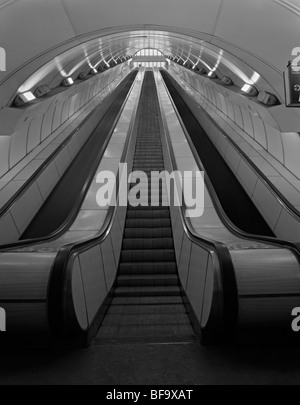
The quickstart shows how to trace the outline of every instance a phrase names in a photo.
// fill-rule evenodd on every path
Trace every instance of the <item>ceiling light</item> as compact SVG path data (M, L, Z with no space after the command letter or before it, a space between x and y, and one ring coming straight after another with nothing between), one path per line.
M212 79L216 79L217 77L216 73L214 71L210 71L208 74L208 76Z
M250 84L245 84L242 88L241 90L247 95L251 97L256 97L258 95L258 91L255 86L249 85Z
M14 104L19 107L29 102L35 100L33 99L37 99L31 91L29 91L17 95L14 101Z
M69 78L64 79L62 83L62 86L67 87L72 85L73 83L74 85L74 82L72 78L71 77L67 77Z

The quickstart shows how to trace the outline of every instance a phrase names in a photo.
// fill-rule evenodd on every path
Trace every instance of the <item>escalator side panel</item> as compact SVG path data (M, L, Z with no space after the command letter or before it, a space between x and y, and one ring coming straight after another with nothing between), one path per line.
M201 160L205 169L205 172L210 179L213 185L222 206L229 219L240 229L248 233L264 235L273 237L274 235L262 216L218 151L184 101L177 91L168 74L162 70L161 74L165 82L180 115Z

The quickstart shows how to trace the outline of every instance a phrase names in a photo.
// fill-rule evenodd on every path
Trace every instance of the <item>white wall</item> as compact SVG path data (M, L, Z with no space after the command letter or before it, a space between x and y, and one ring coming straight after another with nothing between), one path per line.
M20 110L8 107L0 110L0 178L3 176L31 152L35 148L45 140L55 131L74 116L87 103L106 88L110 82L112 82L121 75L129 71L128 66L120 65L110 70L102 73L92 78L53 96L41 101L36 104ZM16 116L16 122L10 126L7 125L7 120L13 121L13 116Z

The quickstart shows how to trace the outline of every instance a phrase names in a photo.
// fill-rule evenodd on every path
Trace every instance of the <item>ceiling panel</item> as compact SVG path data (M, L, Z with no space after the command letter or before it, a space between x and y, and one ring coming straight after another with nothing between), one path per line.
M299 46L300 28L300 24L299 15L291 11L291 9L281 6L279 2L268 0L226 0L224 2L215 33L217 37L224 39L228 42L258 57L274 66L281 72L286 68L288 61L291 57L291 52L294 47Z
M213 30L217 13L222 0L125 0L62 0L67 8L68 14L77 35L80 35L103 28L118 26L126 26L152 24L164 26L185 27L190 29L209 33Z

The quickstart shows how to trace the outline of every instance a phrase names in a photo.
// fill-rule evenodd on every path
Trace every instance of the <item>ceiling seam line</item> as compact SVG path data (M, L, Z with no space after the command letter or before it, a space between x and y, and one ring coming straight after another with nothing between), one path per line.
M72 22L71 19L69 12L64 0L60 0L63 8L68 19L70 25L74 33L74 36L77 37L77 36L76 32L75 27Z
M212 33L213 38L215 35L215 33L219 20L223 7L223 0L221 0L217 13L217 14L215 22Z

